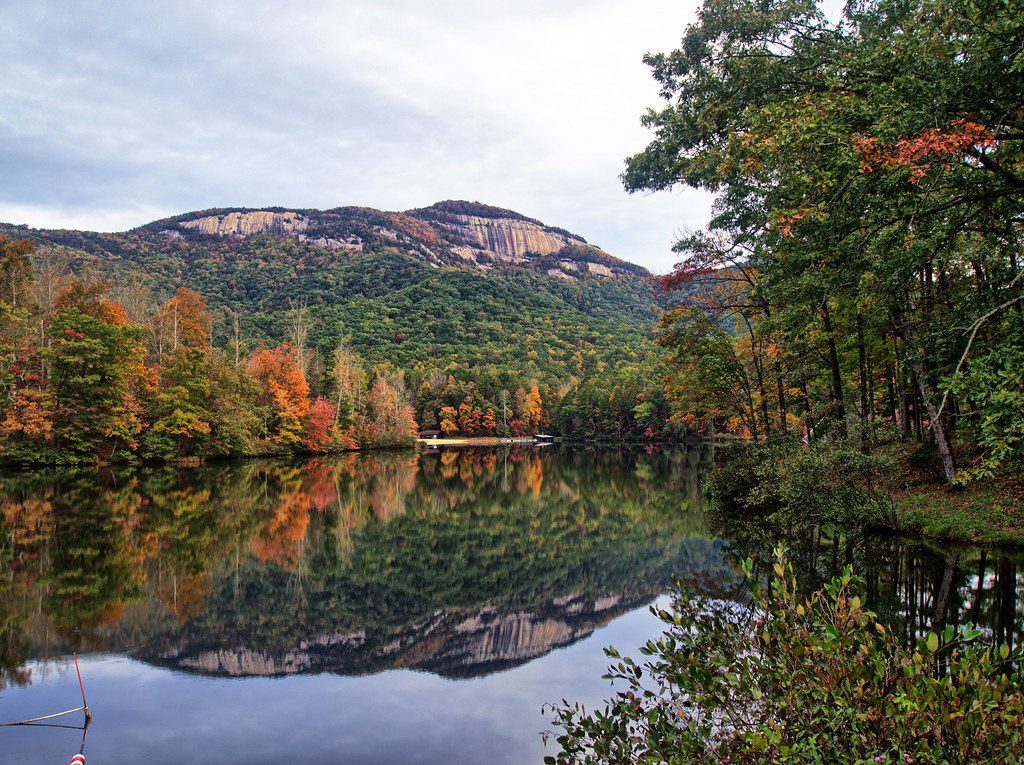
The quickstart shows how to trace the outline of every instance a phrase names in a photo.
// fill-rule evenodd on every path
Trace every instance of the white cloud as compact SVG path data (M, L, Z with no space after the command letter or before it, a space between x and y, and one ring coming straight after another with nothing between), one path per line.
M505 206L573 230L618 255L663 272L671 265L675 231L704 223L711 201L701 192L627 196L618 179L625 158L648 141L638 116L657 101L657 89L641 59L643 52L674 47L697 4L664 0L568 2L364 2L90 3L16 3L8 10L0 40L0 64L9 75L0 84L0 162L12 172L0 191L0 219L46 226L121 228L191 209L230 205L329 207L350 203L402 210L447 198L468 198Z

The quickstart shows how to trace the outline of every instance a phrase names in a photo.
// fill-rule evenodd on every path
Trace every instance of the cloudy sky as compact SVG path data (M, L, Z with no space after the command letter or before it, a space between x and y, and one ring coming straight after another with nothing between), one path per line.
M706 194L690 190L650 195L627 195L618 179L625 157L643 148L648 137L638 122L644 108L657 104L657 89L641 59L644 51L672 49L695 14L697 0L518 0L506 3L483 0L340 0L336 2L235 0L155 2L143 0L0 0L0 220L37 226L121 230L172 214L219 206L330 207L353 204L399 211L454 197L504 206L576 232L619 256L662 272L672 265L671 245L681 231L703 225L711 204Z

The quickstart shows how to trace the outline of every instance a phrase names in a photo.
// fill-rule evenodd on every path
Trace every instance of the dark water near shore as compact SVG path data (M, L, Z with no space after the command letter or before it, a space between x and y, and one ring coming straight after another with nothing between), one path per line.
M80 704L69 653L78 650L94 717L84 751L91 763L539 763L546 750L539 733L548 727L541 705L566 698L594 704L607 695L605 645L632 652L660 629L646 608L664 593L674 575L716 598L743 600L737 562L751 553L764 559L781 536L788 540L801 577L809 587L851 562L865 575L871 604L908 637L922 630L969 620L982 623L995 639L1016 642L1022 636L1019 559L1002 553L708 518L700 501L700 475L708 457L701 450L624 452L559 447L449 450L424 454L356 455L302 462L256 461L183 470L150 468L133 472L0 474L0 722L58 711ZM81 745L81 730L0 727L0 762L64 763Z

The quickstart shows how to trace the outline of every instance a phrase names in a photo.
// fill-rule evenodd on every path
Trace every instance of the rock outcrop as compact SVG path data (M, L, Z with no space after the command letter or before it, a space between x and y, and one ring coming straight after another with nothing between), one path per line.
M424 621L391 631L369 635L365 630L309 637L293 647L271 649L237 645L212 647L181 642L160 646L159 642L137 649L135 656L157 664L208 675L225 676L286 675L328 671L344 674L360 674L396 668L408 668L431 672L448 677L466 677L483 675L525 663L583 638L621 614L649 602L657 593L648 593L626 597L616 594L593 597L570 595L529 610L509 610L486 606L471 612L451 613L439 612Z
M260 234L292 238L309 245L329 250L355 252L394 249L435 266L445 265L476 268L486 271L501 265L533 267L552 276L572 280L590 277L647 276L646 270L615 258L576 235L512 211L472 202L449 201L406 212L388 212L362 207L341 207L328 210L211 210L148 224L150 228L170 239L195 236L243 239Z
M231 212L221 215L211 215L180 222L181 227L204 235L244 237L266 233L281 236L298 236L309 227L309 218L295 212L249 211L247 212Z
M435 223L458 243L452 248L464 256L475 260L479 254L486 254L495 259L522 262L532 255L547 255L557 252L573 241L564 235L546 229L535 223L507 218L484 218L466 215L453 215L448 219Z

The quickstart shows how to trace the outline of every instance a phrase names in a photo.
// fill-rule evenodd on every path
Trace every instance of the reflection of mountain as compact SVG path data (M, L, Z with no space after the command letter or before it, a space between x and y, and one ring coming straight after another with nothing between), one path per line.
M140 659L188 671L227 675L314 672L366 673L393 667L416 668L454 677L486 673L523 662L578 639L665 589L674 574L724 587L734 575L722 562L721 545L705 534L694 454L629 454L526 449L466 450L436 454L355 455L298 463L254 461L183 471L156 469L105 477L90 473L0 477L0 508L7 547L0 547L0 677L26 683L15 669L28 658L64 654L68 647L130 653Z
M903 541L842 538L813 529L777 529L720 518L726 543L714 540L699 502L699 454L578 451L557 445L550 449L462 450L428 454L348 455L304 462L250 461L183 470L152 468L114 475L91 472L0 474L0 685L31 683L26 660L93 650L119 652L183 671L221 675L275 675L304 672L370 673L389 668L413 668L456 678L484 674L522 663L579 639L664 590L673 574L726 598L736 579L732 560L753 555L768 561L774 540L786 539L804 583L817 584L851 560L867 580L867 598L910 639L937 626L972 621L990 625L997 640L1009 642L1020 635L1020 569L1014 559L996 553L939 551Z
M273 651L223 646L197 649L187 644L176 645L152 656L152 645L132 653L138 658L172 668L212 675L240 676L279 675L327 671L348 674L361 674L396 668L423 670L453 678L479 676L519 665L586 637L618 616L653 600L654 593L645 598L623 598L615 594L597 598L563 596L532 610L505 610L487 606L475 612L438 613L421 622L391 632L369 633L364 629L327 634L305 639L295 647Z

